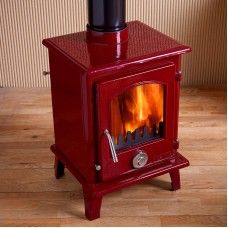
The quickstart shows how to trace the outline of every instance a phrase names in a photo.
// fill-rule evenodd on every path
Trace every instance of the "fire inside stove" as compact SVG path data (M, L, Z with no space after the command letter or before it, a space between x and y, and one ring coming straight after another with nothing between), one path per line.
M111 130L112 138L114 143L115 149L120 149L126 147L133 146L140 143L143 143L150 140L154 140L163 137L164 128L163 123L164 103L164 86L161 84L150 83L150 84L137 85L129 89L123 93L115 97L111 101Z

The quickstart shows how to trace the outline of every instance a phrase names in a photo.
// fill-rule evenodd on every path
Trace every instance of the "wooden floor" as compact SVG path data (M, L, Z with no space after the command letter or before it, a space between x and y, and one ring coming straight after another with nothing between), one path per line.
M104 197L101 212L101 218L94 221L87 221L84 216L84 209L81 186L67 170L63 179L55 180L53 170L53 156L48 147L53 143L53 129L51 103L49 89L0 89L0 226L7 226L226 226L226 90L216 90L193 88L182 88L180 114L180 152L190 160L191 166L181 171L182 189L176 192L169 191L170 185L170 178L166 175L110 194Z

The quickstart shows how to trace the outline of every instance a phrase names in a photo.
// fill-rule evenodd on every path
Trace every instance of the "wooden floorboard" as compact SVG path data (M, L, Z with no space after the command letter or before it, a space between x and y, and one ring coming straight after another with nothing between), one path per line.
M49 88L27 89L0 89L0 218L0 226L226 226L226 200L227 196L226 189L226 91L222 89L192 88L182 88L180 107L180 121L179 128L180 152L190 160L191 166L181 171L182 189L176 192L169 191L170 187L169 175L165 175L104 196L101 212L101 218L94 221L85 220L82 192L81 186L69 172L60 180L55 180L53 172L53 157L48 147L54 142L50 92Z

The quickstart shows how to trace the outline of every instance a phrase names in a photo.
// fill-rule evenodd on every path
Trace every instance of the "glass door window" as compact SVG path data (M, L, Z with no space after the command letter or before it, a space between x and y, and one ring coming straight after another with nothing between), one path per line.
M154 140L163 137L164 127L163 121L164 109L164 85L160 84L152 83L147 84L143 84L132 87L127 90L123 93L115 97L111 101L110 107L111 115L111 133L114 144L116 150L123 148L131 146L151 140Z

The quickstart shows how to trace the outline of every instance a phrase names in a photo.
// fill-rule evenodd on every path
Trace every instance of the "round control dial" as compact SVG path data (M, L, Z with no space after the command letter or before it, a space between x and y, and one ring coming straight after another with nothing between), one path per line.
M139 168L144 167L146 165L148 160L148 156L144 151L140 150L139 152L138 150L138 155L137 153L133 159L132 164L133 162L133 167L138 169Z

